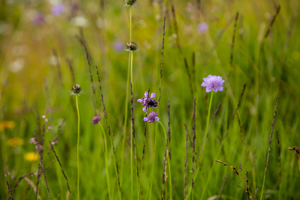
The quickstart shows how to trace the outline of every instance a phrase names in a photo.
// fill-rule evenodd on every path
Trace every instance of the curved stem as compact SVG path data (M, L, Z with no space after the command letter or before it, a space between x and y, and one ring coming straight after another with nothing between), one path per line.
M170 191L170 200L172 199L172 188L173 190L172 185L171 170L171 167L168 154L167 152L167 159L169 171L169 177ZM158 121L161 126L163 129L165 137L165 141L167 145L167 135L165 129L163 125L160 121Z
M79 169L79 147L80 131L80 116L78 102L78 95L76 95L76 105L77 109L78 121L78 133L77 148L77 175L78 173L77 180L77 191L78 199L80 199L79 181L80 174Z
M110 187L110 182L108 170L107 161L107 141L105 132L102 125L99 123L98 123L100 126L103 134L105 145L105 167L106 171L107 183L108 189L109 199L113 199L111 198Z
M202 149L202 153L200 154L200 158L198 162L201 163L203 157L202 155L206 144L208 132L209 127L210 115L211 108L213 96L213 89L211 92L211 96L209 106L207 119L206 128L204 143ZM199 166L196 170L194 177L194 181L196 181L196 177L197 177L199 170ZM207 181L202 194L201 199L202 200L202 199L204 195L204 193L206 189L208 181ZM187 196L186 195L186 199L188 199L192 192L192 189L190 189ZM210 176L215 163L214 162L213 166L210 171L208 178L209 181L210 177ZM218 155L219 155L221 148L220 149ZM223 146L223 143L222 144Z

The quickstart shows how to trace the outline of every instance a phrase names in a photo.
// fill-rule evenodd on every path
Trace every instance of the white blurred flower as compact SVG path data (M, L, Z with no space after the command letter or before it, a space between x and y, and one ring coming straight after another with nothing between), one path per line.
M14 62L10 64L9 68L11 72L16 73L20 71L24 66L25 62L22 58L18 58L18 59L14 61Z
M79 16L78 17L74 17L71 21L71 24L75 26L84 27L85 27L89 26L89 22L86 18Z

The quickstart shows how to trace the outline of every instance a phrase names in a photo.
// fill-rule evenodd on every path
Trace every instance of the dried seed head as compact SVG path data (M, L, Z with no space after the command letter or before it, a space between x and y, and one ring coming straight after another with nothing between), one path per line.
M71 94L72 95L80 95L83 91L80 86L81 85L76 84L76 85L72 87Z
M125 5L126 7L130 7L134 5L135 5L136 1L137 0L127 0L126 2L125 0Z
M137 51L138 49L138 45L136 43L132 42L128 43L127 42L127 47L126 51Z

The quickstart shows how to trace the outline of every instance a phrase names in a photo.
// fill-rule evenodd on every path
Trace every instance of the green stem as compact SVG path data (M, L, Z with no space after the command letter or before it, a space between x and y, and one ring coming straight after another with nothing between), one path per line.
M169 177L170 191L170 200L172 199L172 188L173 190L172 185L171 171L171 167L168 154L167 155L167 159L169 171ZM164 132L165 137L165 141L167 145L167 135L165 129L163 125L160 121L158 121L162 128Z
M206 128L205 138L203 147L202 152L204 150L207 138L209 125L210 118L210 114L212 102L213 96L213 89L211 92L211 96L209 106L207 119Z
M77 171L78 175L77 180L77 191L78 199L80 199L79 183L80 172L79 171L79 147L80 131L80 116L78 102L78 95L76 95L76 105L77 109L78 121L78 134L77 149Z
M128 42L132 42L132 8L130 5L130 41Z
M156 149L157 133L157 128L154 135L154 146L153 157L153 161L151 174L150 179L150 184L148 192L149 194L149 199L152 200L151 198L152 192L152 187L153 177L155 165L155 161Z
M109 199L113 199L111 197L110 188L110 184L109 179L110 181L109 176L108 170L107 159L107 141L105 132L102 125L99 123L98 123L100 126L103 134L105 145L105 167L106 171L107 183L108 189Z
M204 143L202 149L202 153L200 155L199 163L201 163L203 156L202 157L204 149L206 144L208 132L210 118L210 114L212 102L213 96L213 89L211 92L211 96L209 106L207 119L206 128ZM196 179L196 178L199 171L199 167L198 167L195 173L194 180L195 183ZM186 199L188 199L192 192L192 189L190 189L188 195L187 194ZM202 200L204 193L205 189L206 191L207 181L204 189L204 190L202 194L201 200ZM209 175L208 178L209 180L212 171L213 167L212 167ZM223 143L222 144L223 146ZM219 153L218 154L219 156Z
M265 182L266 174L266 170L267 166L265 167L265 171L264 175L262 188L260 200L264 199L263 198L263 195ZM266 162L266 163L270 162L268 161L269 159L269 154L268 154Z
M132 131L132 127L131 129L131 199L133 199L133 140Z
M125 109L125 113L124 128L123 145L122 149L123 153L122 151L121 170L121 184L122 186L123 169L124 164L125 148L126 139L127 127L128 108L128 100L129 84L129 80L130 76L129 78L130 70L130 63L129 61L128 63L128 68L127 77L126 92ZM130 55L129 53L129 58L128 60L130 61Z
M133 199L133 181L134 183L133 178L133 143L132 128L131 129L131 199ZM131 76L130 83L131 81L131 86L133 89L133 53L134 52L130 51L130 55L131 59L130 60ZM130 42L132 42L132 8L130 5Z
M133 88L133 51L130 51L131 59L131 82Z

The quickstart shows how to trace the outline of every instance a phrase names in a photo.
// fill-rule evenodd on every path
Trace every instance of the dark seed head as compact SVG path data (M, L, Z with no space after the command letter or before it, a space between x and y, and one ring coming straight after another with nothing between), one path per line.
M138 50L138 45L136 43L132 42L131 43L127 43L127 49L125 50L130 51L134 51Z
M136 1L137 0L127 0L125 6L129 7L134 5Z
M82 90L81 89L80 85L76 84L76 85L72 87L72 91L76 96L76 94L80 94Z

